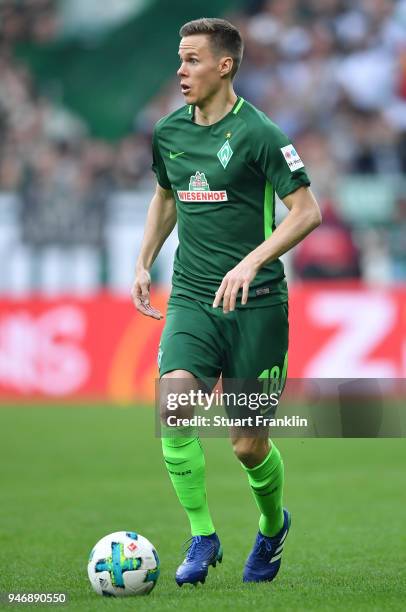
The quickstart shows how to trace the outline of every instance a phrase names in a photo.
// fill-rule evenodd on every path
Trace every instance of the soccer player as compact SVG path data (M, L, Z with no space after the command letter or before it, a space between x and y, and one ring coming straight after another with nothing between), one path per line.
M173 285L158 357L161 380L165 381L165 393L161 393L162 417L165 422L166 393L194 390L199 381L220 378L255 379L268 372L281 378L286 377L288 338L287 288L280 256L299 242L322 222L319 208L309 188L310 182L301 159L287 136L265 115L233 91L233 80L242 59L243 45L239 31L226 20L203 18L186 23L180 30L180 85L186 105L157 122L153 136L153 169L157 178L156 191L150 204L132 292L135 307L144 315L161 320L162 314L149 303L150 269L160 249L177 222L179 243L174 262ZM265 436L250 436L233 429L231 436L233 449L247 475L249 484L260 512L259 531L244 569L243 580L247 582L272 581L279 570L284 542L290 528L290 514L282 505L284 467L278 448ZM177 495L190 521L192 540L185 559L176 572L177 584L204 582L210 565L222 560L222 550L209 509L206 495L204 454L199 440L191 428L189 436L164 435L162 442L164 460ZM275 227L275 191L290 210L279 226Z

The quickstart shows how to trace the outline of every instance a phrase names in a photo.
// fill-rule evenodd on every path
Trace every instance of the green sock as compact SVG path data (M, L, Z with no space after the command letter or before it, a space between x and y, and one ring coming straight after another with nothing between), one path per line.
M198 437L162 437L162 443L163 453L166 466L173 485L181 504L185 510L190 522L192 536L199 535L211 535L215 530L208 507L205 480L205 460L203 451Z
M259 529L262 534L268 536L274 536L279 532L283 525L284 520L282 500L284 476L284 468L282 459L278 450L274 444L272 444L271 450L262 463L253 468L248 468L242 464L247 473L249 482L257 505L261 513L259 524Z

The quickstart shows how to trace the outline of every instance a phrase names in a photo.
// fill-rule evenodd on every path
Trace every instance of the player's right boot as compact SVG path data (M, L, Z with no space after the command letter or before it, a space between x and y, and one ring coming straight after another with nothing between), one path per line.
M223 555L222 548L217 534L214 533L208 536L193 536L185 558L183 562L178 568L176 572L175 579L179 587L187 583L195 585L199 582L204 583L208 573L209 565L216 566L217 561L221 563Z
M280 531L274 537L267 537L259 531L253 549L248 558L244 569L243 578L243 582L255 582L272 581L276 576L280 568L283 547L291 525L291 517L288 511L284 508L284 522Z

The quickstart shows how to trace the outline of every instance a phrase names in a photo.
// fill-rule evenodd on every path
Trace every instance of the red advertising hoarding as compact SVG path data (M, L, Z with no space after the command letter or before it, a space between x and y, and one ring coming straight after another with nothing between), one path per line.
M19 400L98 400L128 404L135 402L152 402L154 397L154 380L157 374L156 358L160 335L164 322L146 318L137 313L129 300L102 293L89 299L48 299L0 300L0 397L2 401ZM398 378L406 376L406 288L376 289L340 284L307 284L291 287L290 299L291 348L289 354L289 377L330 378ZM164 311L168 295L165 291L154 291L152 304Z

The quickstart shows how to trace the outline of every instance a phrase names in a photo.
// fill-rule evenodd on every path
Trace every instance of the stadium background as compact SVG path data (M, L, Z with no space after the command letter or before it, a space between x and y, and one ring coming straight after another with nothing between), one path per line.
M176 565L168 550L174 543L159 526L161 500L175 540L186 531L160 463L158 441L152 437L150 404L153 398L157 346L162 324L136 315L130 300L130 290L147 207L153 189L150 144L154 121L183 103L176 78L179 25L202 15L226 16L241 29L245 42L245 58L235 85L236 91L262 109L290 135L305 162L325 219L322 226L284 259L291 290L291 330L290 377L405 378L406 367L406 1L383 0L274 0L204 1L122 0L100 3L96 0L1 0L0 15L0 387L4 498L2 513L2 552L10 551L1 587L55 591L66 583L74 596L87 598L84 610L98 609L87 589L83 568L87 551L102 534L131 525L152 539L171 568ZM304 547L312 528L311 521L291 549L292 582L282 582L275 601L284 607L288 590L292 607L300 608L300 594L306 593L313 609L324 607L329 592L332 606L343 606L345 592L357 609L370 609L372 595L380 608L396 609L402 590L394 561L404 557L396 517L384 535L377 525L399 505L405 452L400 440L374 441L317 441L317 447L286 439L282 446L290 465L290 505L318 524L317 544L325 551L317 559L321 589L318 593L308 570L295 571L294 559L307 563ZM242 534L250 532L256 512L238 473L225 487L220 476L212 476L217 508L235 493L245 521L235 540L245 555L249 548ZM153 269L154 305L165 308L177 235L171 235ZM46 578L36 566L24 576L19 569L20 557L34 556L46 564L50 543L56 539L71 560L74 578L61 568L56 553ZM348 550L351 539L370 563L361 569L354 554L339 575L333 556ZM232 457L214 441L208 439L212 465L217 461L231 470ZM213 598L200 603L226 609L221 579L215 576ZM352 481L352 493L346 501L324 487L332 477L338 487ZM241 606L265 603L265 591L238 593ZM21 531L30 536L18 553L13 545ZM331 538L331 521L337 526L331 556L326 549ZM378 479L385 499L377 501L373 486ZM114 451L110 436L123 445L123 453ZM390 548L392 565L380 565ZM234 508L230 525L243 516ZM313 474L308 481L302 471L303 465ZM354 508L362 507L363 526ZM325 501L315 510L314 496ZM286 212L278 204L278 219Z
M224 12L241 28L246 42L245 60L235 85L238 92L269 114L292 138L305 161L324 216L324 225L284 258L291 289L292 346L289 375L296 377L404 377L406 369L405 329L406 231L406 3L383 0L348 2L335 0L251 2L173 3L168 15L165 2L122 0L102 9L97 2L6 1L1 2L0 89L0 274L0 395L6 397L97 398L125 402L152 398L156 347L162 325L136 316L129 300L135 261L153 185L150 144L154 121L183 103L176 76L179 23L198 14ZM154 287L159 287L156 301L163 308L170 282L172 254L177 244L174 232L153 269Z

